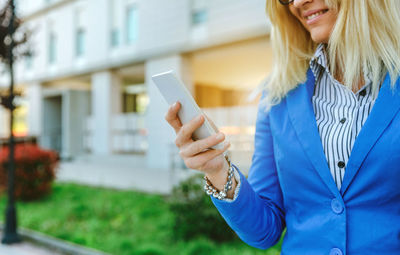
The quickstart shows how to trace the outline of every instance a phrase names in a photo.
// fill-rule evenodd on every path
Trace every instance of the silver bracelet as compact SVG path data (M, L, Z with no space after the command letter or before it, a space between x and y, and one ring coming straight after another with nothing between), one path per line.
M225 159L227 160L229 167L227 181L225 185L224 184L224 189L221 191L220 191L213 186L209 179L205 176L204 177L205 181L204 190L205 191L207 195L211 195L215 198L220 199L220 200L226 198L228 191L232 189L232 178L234 174L234 168L230 161L229 157L226 155L225 154Z

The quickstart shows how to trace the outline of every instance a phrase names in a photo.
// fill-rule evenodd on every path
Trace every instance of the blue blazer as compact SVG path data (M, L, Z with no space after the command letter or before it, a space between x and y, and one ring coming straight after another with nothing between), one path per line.
M339 255L345 254L350 255L391 255L400 254L400 78L396 83L396 91L391 90L389 73L385 78L374 106L356 140L347 165L341 189L336 186L328 166L321 142L311 101L315 84L315 79L312 72L308 70L307 81L293 90L277 105L267 112L259 108L256 126L255 148L248 180L240 173L241 185L237 199L231 202L213 199L214 204L227 222L243 241L255 247L265 249L275 244L279 239L285 227L287 228L282 247L282 255L318 255L322 254Z

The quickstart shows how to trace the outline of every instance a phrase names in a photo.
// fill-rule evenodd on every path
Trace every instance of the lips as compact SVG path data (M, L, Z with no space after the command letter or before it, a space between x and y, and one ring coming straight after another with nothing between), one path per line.
M304 14L303 16L304 18L305 16L306 20L311 20L327 12L329 10L327 9L323 9L325 10L320 10L310 11Z

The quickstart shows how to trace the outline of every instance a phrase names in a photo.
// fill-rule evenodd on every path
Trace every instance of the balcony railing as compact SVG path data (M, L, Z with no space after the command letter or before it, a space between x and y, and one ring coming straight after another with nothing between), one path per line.
M145 127L145 116L141 114L130 113L126 114L120 114L112 116L111 127L111 149L113 153L144 153L147 149L147 131ZM93 144L92 142L93 130L95 126L91 117L88 117L86 123L84 141L84 147L86 151L91 152Z

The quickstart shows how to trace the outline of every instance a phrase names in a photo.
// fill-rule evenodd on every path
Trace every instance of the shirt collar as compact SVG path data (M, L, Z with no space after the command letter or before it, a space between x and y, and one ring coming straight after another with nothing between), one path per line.
M325 48L325 44L321 43L322 44L319 44L314 54L314 55L310 61L310 66L314 73L318 73L317 72L320 67L323 67L329 74L329 67L327 59L326 49Z
M329 69L329 63L327 57L326 48L326 44L322 43L318 45L313 57L310 61L310 67L314 74L315 75L321 71L321 67L333 80L333 77L330 72ZM358 93L364 89L366 89L367 94L372 93L371 89L372 85L372 81L370 77L370 73L366 73L364 76L365 83L364 84L357 93Z

